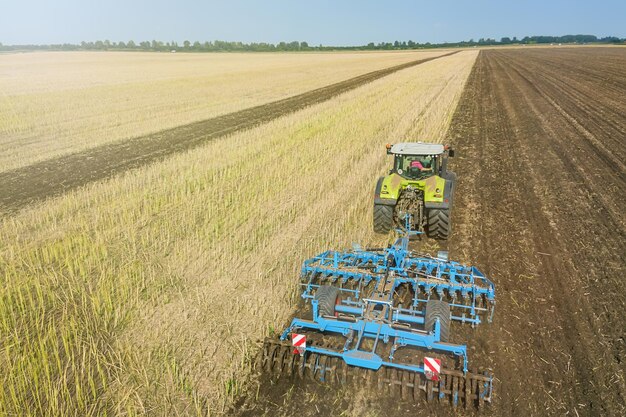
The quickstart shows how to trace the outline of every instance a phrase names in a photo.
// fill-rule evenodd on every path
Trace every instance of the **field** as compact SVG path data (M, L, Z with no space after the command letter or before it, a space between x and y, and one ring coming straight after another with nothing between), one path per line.
M104 54L98 52L13 54L0 56L0 172L29 165L52 157L84 150L99 145L136 137L278 100L354 77L361 74L444 53L439 51L421 53L275 54L268 55L248 54L154 54L113 52Z
M460 180L454 218L455 232L446 246L456 259L477 265L497 282L498 304L493 325L459 334L459 340L471 340L472 356L488 364L496 376L497 399L486 415L502 416L535 415L618 416L626 411L624 315L626 304L626 259L624 139L626 135L626 52L622 49L484 50L479 55L445 139L456 146L458 155L453 164ZM329 415L339 408L346 415L464 415L445 406L403 403L385 392L377 395L365 390L340 390L313 385L282 387L280 396L273 387L260 386L261 397L248 400L241 415L317 415L318 409Z
M261 338L278 330L298 311L297 277L300 261L327 248L347 248L354 242L376 246L388 240L371 231L371 194L375 179L388 168L383 144L413 138L453 144L458 152L452 167L459 176L452 238L445 245L428 240L415 244L430 251L444 245L454 259L477 265L495 281L499 299L493 324L456 332L453 341L468 342L471 360L494 370L496 402L483 414L497 416L537 415L614 416L626 414L625 360L626 298L626 49L620 48L576 48L474 49L415 63L433 54L381 54L355 54L319 55L317 84L282 90L278 81L300 64L295 55L269 55L267 67L259 66L258 79L271 78L266 91L230 104L240 94L225 93L226 117L243 121L247 107L263 104L276 114L213 137L210 133L222 107L196 109L170 119L118 129L114 141L158 155L101 175L94 171L63 189L54 178L32 205L4 176L4 216L0 220L0 351L0 415L408 415L474 415L436 404L409 403L359 387L333 387L289 381L270 386L250 369ZM11 166L7 172L20 172L27 189L51 167L88 160L113 144L93 133L86 143L77 129L67 143L77 159L65 159L36 134L30 138L47 152ZM107 82L108 70L78 83L61 77L55 80L73 97ZM188 97L193 101L194 72L172 61L173 69L152 67L148 77L165 81L169 72L188 77ZM350 89L333 89L318 100L273 101L341 81L348 82ZM129 65L115 94L140 95L133 85L144 81ZM169 151L172 138L186 131L199 142ZM226 58L215 74L253 59L243 55ZM23 85L23 91L41 95L47 84L44 78ZM410 62L414 63L363 81L361 74ZM24 137L14 128L1 137L19 143ZM356 63L337 76L330 68L346 66L346 62ZM8 123L15 127L23 113L18 110ZM0 158L14 162L16 155L2 152ZM252 88L242 74L242 91ZM287 69L278 65L284 59L292 60ZM123 131L131 132L134 139L124 140Z
M340 94L397 71L454 53L453 52L442 55L416 54L412 61L368 73L286 98L188 124L129 139L94 146L81 152L77 152L48 159L19 168L0 173L0 211L12 212L40 200L64 193L96 180L105 179L124 171L161 160L170 155L199 146L211 140L251 128L320 102L328 100Z
M622 49L589 48L552 51L490 51L481 53L452 126L451 137L464 151L463 163L457 164L463 190L460 200L459 226L452 242L456 251L484 266L498 281L500 293L496 325L480 342L486 352L496 351L491 360L501 388L495 410L500 415L607 415L623 415L626 407L624 315L626 304L626 284L623 278L626 267L626 170L624 165L626 148L626 52ZM483 170L473 170L470 161L483 160Z
M93 414L205 414L224 411L245 385L256 342L292 315L296 300L294 277L301 259L333 242L345 246L354 241L375 241L367 220L372 182L385 167L384 144L390 136L442 138L477 54L470 50L399 71L334 98L244 132L211 141L204 146L100 183L95 183L5 217L0 228L3 280L0 302L3 353L0 360L3 370L0 410L5 413L80 415Z

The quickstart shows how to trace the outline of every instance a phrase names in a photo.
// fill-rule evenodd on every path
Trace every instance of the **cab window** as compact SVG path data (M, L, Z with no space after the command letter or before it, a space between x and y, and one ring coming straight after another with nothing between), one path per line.
M412 179L419 179L428 177L438 172L438 157L431 155L396 155L395 158L394 171L405 178Z

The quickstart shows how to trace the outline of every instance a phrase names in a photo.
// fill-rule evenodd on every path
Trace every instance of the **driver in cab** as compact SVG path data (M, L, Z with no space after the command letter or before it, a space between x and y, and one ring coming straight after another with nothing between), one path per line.
M415 173L422 173L432 171L432 159L429 155L425 157L421 157L416 160L412 161L409 168L410 172Z

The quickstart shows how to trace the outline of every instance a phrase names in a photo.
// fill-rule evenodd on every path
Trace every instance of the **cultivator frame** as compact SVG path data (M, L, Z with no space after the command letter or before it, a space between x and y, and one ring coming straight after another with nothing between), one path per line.
M261 368L279 375L306 375L321 381L348 382L353 374L364 376L369 384L399 392L403 398L417 399L423 392L428 400L448 401L454 405L477 406L492 400L493 378L487 372L469 372L466 345L448 342L450 320L474 326L493 319L495 304L495 285L475 267L469 267L447 260L447 254L441 253L436 257L416 256L408 247L410 235L418 233L403 229L395 243L387 248L363 250L358 247L349 252L327 251L304 262L301 275L302 296L311 306L311 319L294 318L278 339L266 339L261 356ZM437 357L442 365L439 375L427 374L424 364L416 360L417 353ZM306 336L306 345L295 350L289 338L294 335ZM445 367L451 362L455 363L452 369Z

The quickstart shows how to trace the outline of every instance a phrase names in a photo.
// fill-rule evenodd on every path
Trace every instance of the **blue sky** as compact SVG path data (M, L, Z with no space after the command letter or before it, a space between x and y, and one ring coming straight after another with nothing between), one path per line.
M77 43L83 40L139 41L156 39L164 41L222 40L252 42L306 41L314 45L358 45L370 42L413 40L419 42L456 41L491 37L498 39L504 36L583 34L626 37L626 1L611 0L599 2L590 1L538 0L497 1L491 0L438 0L424 1L324 0L320 1L274 0L257 1L249 0L216 1L166 0L47 0L0 0L0 42L7 44L44 43Z

